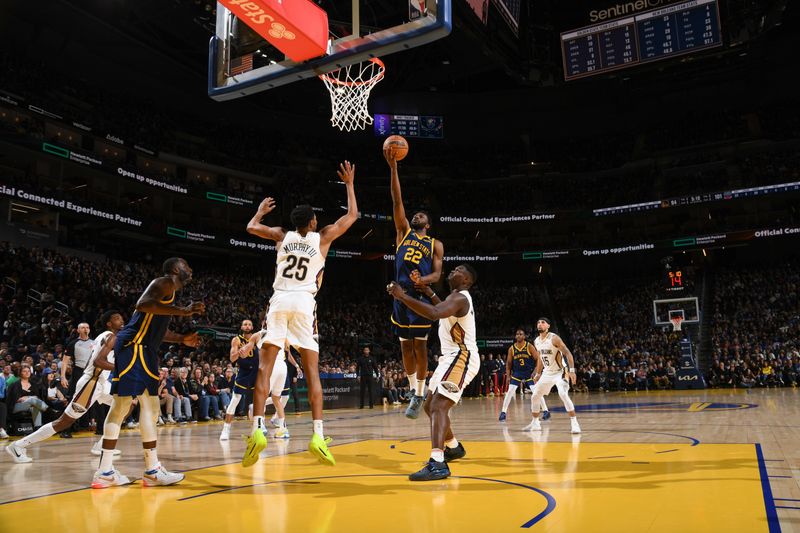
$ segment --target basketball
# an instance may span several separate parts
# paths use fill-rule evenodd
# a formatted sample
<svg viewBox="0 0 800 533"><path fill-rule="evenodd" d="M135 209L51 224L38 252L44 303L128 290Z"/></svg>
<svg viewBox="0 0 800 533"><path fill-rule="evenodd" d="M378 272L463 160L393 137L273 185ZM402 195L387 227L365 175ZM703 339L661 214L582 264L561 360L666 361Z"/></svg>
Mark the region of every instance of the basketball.
<svg viewBox="0 0 800 533"><path fill-rule="evenodd" d="M407 156L409 148L408 143L405 138L399 135L391 135L384 140L383 149L385 150L391 148L397 161L402 160Z"/></svg>

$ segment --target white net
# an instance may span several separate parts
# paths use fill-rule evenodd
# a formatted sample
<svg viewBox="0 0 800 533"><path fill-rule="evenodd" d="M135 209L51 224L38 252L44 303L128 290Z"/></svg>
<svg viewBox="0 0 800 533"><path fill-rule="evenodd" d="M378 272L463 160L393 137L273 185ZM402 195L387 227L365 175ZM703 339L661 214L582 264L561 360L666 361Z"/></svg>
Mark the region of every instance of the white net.
<svg viewBox="0 0 800 533"><path fill-rule="evenodd" d="M373 119L367 108L368 99L371 91L376 84L383 79L385 70L383 62L376 57L367 61L346 66L340 69L319 76L325 84L330 94L332 110L331 124L343 131L353 131L357 129L364 129L366 125L373 123Z"/></svg>
<svg viewBox="0 0 800 533"><path fill-rule="evenodd" d="M673 331L681 331L682 329L681 325L684 319L680 316L675 316L670 318L670 322L671 322L673 327Z"/></svg>

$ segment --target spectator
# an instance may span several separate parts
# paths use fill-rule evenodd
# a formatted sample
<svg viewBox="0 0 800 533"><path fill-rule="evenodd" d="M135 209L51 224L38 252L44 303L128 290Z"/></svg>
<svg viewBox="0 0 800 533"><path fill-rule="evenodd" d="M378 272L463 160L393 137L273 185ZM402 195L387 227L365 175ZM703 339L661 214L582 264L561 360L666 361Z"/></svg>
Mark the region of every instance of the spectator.
<svg viewBox="0 0 800 533"><path fill-rule="evenodd" d="M8 391L8 405L13 407L12 412L16 414L18 413L29 412L33 420L34 429L38 429L42 424L42 413L47 412L48 408L47 404L39 397L40 393L39 387L35 384L31 382L31 369L29 365L25 365L21 368L19 380L14 382Z"/></svg>

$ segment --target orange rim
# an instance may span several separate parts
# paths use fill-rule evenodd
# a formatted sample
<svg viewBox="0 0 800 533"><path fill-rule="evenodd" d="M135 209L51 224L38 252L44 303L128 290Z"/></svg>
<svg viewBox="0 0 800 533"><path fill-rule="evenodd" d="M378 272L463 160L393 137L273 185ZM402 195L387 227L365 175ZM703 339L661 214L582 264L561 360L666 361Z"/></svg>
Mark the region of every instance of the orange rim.
<svg viewBox="0 0 800 533"><path fill-rule="evenodd" d="M378 58L371 58L369 61L377 65L380 69L378 73L367 80L359 81L342 81L336 78L329 76L329 73L319 75L320 79L330 82L332 84L340 86L358 86L372 83L376 83L384 77L385 69L384 63ZM342 69L338 69L331 72L337 72Z"/></svg>

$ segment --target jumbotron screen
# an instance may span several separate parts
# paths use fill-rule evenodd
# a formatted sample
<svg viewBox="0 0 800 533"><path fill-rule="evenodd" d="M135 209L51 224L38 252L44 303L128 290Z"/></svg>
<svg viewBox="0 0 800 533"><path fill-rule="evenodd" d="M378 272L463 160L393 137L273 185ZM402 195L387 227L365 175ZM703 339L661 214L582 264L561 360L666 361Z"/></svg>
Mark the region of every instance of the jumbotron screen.
<svg viewBox="0 0 800 533"><path fill-rule="evenodd" d="M600 20L616 17L605 22L561 33L564 74L567 81L646 63L722 45L718 5L716 0L692 0L656 9L631 14L636 3L619 4L597 14Z"/></svg>

